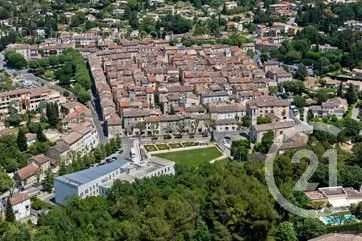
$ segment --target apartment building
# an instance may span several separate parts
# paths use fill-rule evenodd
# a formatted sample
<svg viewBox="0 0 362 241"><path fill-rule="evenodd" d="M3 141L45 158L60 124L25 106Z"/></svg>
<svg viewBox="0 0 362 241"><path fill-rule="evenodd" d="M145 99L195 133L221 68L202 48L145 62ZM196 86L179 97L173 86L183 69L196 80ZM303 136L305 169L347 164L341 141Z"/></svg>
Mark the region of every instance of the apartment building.
<svg viewBox="0 0 362 241"><path fill-rule="evenodd" d="M69 146L69 151L75 153L84 154L90 151L96 147L99 143L99 140L97 131L94 127L90 122L83 122L85 123L76 124L72 124L71 127L71 131L67 134L63 136L62 137L63 142L67 145Z"/></svg>
<svg viewBox="0 0 362 241"><path fill-rule="evenodd" d="M239 103L233 103L227 104L229 103L225 103L221 104L211 104L208 106L208 110L210 117L211 120L221 120L228 119L241 120L246 114L246 110L245 106Z"/></svg>
<svg viewBox="0 0 362 241"><path fill-rule="evenodd" d="M41 103L47 103L51 102L60 104L66 102L66 98L61 95L58 91L51 89L41 87L41 88L22 89L18 89L4 92L0 93L0 115L3 119L9 112L9 108L15 108L19 113L23 113L27 111L36 111L40 107Z"/></svg>
<svg viewBox="0 0 362 241"><path fill-rule="evenodd" d="M29 197L27 193L23 192L21 193L17 193L9 197L9 203L14 214L15 220L18 221L22 220L28 217L30 217L31 211L31 202Z"/></svg>
<svg viewBox="0 0 362 241"><path fill-rule="evenodd" d="M286 121L290 120L289 105L290 105L289 101L277 98L278 97L272 96L261 96L252 100L247 103L247 111L252 120L252 124L256 125L257 121L257 118L260 116L265 117L263 116L268 116L272 118L273 119L277 119L280 121Z"/></svg>
<svg viewBox="0 0 362 241"><path fill-rule="evenodd" d="M335 98L330 99L320 105L317 105L309 107L309 109L313 115L314 117L318 117L335 116L340 119L341 118L343 118L343 116L348 109L348 105L347 100L339 97L335 97Z"/></svg>

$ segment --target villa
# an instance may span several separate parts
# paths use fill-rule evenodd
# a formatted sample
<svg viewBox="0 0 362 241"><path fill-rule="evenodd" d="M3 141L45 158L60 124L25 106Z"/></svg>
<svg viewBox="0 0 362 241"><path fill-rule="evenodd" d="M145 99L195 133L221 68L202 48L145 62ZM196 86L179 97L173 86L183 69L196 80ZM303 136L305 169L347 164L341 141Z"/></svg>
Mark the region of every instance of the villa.
<svg viewBox="0 0 362 241"><path fill-rule="evenodd" d="M305 192L306 196L313 202L319 201L320 202L328 202L331 206L332 208L337 209L345 208L349 207L353 204L357 204L362 201L362 191L355 190L355 189L351 187L347 187L345 188L341 186L336 186L338 187L331 187L319 188L315 191L309 191Z"/></svg>

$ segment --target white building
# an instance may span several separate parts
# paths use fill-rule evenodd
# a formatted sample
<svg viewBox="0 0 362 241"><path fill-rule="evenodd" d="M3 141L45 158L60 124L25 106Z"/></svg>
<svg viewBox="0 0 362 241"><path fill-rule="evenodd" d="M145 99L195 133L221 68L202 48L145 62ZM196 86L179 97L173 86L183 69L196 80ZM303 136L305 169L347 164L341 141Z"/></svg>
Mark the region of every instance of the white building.
<svg viewBox="0 0 362 241"><path fill-rule="evenodd" d="M10 204L15 217L16 222L17 221L21 220L30 216L31 204L30 198L29 197L27 193L18 193L11 196L9 202Z"/></svg>
<svg viewBox="0 0 362 241"><path fill-rule="evenodd" d="M99 140L97 131L92 123L86 122L83 123L71 125L71 130L74 130L73 131L66 135L62 137L62 139L69 147L71 153L80 153L84 154L87 153L95 148L99 144Z"/></svg>
<svg viewBox="0 0 362 241"><path fill-rule="evenodd" d="M165 175L174 175L175 172L174 167L175 163L170 161L156 158L153 158L145 162L135 163L124 160L118 159L118 156L115 155L107 159L112 160L112 161L108 163L70 174L58 177L55 180L55 201L59 204L63 204L72 197L76 197L85 198L91 196L105 195L109 189L113 184L114 181L118 180L132 182L137 179Z"/></svg>
<svg viewBox="0 0 362 241"><path fill-rule="evenodd" d="M208 106L208 110L210 114L210 118L213 120L219 120L230 119L241 120L242 117L246 115L246 109L244 105L237 103L233 103L231 104L213 104Z"/></svg>
<svg viewBox="0 0 362 241"><path fill-rule="evenodd" d="M201 93L200 98L201 98L201 102L203 105L220 103L221 102L226 102L230 101L230 96L227 91L213 91L215 92L210 91L210 92Z"/></svg>
<svg viewBox="0 0 362 241"><path fill-rule="evenodd" d="M354 204L358 204L358 203L362 202L362 191L360 190L355 190L354 188L348 187L337 186L335 187L327 187L319 188L315 191L313 191L305 192L306 196L312 201L324 202L328 202L333 209L340 210L344 208L347 208Z"/></svg>

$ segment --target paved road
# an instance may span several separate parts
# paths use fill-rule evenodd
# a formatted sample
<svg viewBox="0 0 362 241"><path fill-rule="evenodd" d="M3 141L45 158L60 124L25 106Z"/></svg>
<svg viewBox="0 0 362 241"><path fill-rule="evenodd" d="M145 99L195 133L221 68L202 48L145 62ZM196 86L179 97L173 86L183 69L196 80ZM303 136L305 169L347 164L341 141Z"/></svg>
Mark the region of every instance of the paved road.
<svg viewBox="0 0 362 241"><path fill-rule="evenodd" d="M94 123L97 131L100 143L103 144L107 142L107 139L104 134L102 122L101 122L97 113L95 109L94 102L92 101L91 100L88 104L89 107L91 111L93 120Z"/></svg>

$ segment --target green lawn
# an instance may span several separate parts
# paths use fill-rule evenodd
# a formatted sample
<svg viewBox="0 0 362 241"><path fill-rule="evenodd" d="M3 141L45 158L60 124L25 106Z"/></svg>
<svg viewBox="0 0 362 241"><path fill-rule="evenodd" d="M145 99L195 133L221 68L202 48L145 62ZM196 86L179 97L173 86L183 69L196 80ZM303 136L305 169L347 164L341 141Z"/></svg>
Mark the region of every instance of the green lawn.
<svg viewBox="0 0 362 241"><path fill-rule="evenodd" d="M203 148L191 150L181 151L170 152L166 153L158 154L156 156L173 161L179 164L195 167L199 166L204 163L212 160L221 156L223 154L215 147L209 147L207 148Z"/></svg>

